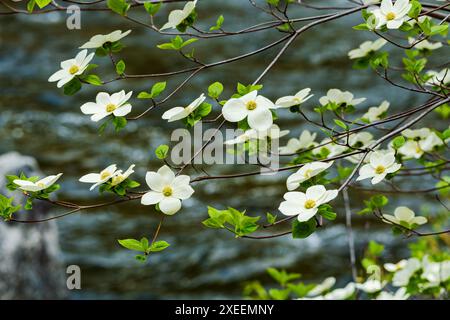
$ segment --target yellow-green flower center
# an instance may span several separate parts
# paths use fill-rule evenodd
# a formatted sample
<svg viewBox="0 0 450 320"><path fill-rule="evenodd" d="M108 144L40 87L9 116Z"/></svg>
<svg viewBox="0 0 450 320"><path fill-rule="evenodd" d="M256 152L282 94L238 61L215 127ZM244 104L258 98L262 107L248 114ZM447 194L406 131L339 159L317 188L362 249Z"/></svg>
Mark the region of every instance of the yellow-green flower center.
<svg viewBox="0 0 450 320"><path fill-rule="evenodd" d="M310 178L312 176L313 170L311 169L309 169L305 171L304 176L308 178Z"/></svg>
<svg viewBox="0 0 450 320"><path fill-rule="evenodd" d="M305 208L307 209L311 209L315 207L316 205L316 201L311 199L310 199L306 201L304 205Z"/></svg>
<svg viewBox="0 0 450 320"><path fill-rule="evenodd" d="M422 153L422 150L419 144L417 144L416 147L415 151L417 152L415 153Z"/></svg>
<svg viewBox="0 0 450 320"><path fill-rule="evenodd" d="M396 14L393 12L389 12L388 14L387 12L386 19L389 21L394 20L396 18Z"/></svg>
<svg viewBox="0 0 450 320"><path fill-rule="evenodd" d="M162 192L164 196L168 197L172 195L173 191L171 187L169 186L167 186L163 188Z"/></svg>
<svg viewBox="0 0 450 320"><path fill-rule="evenodd" d="M38 185L37 186L41 188L44 188L45 186L45 184L41 182L40 182L36 184Z"/></svg>
<svg viewBox="0 0 450 320"><path fill-rule="evenodd" d="M111 175L109 171L102 171L100 174L100 179L102 180L106 179Z"/></svg>
<svg viewBox="0 0 450 320"><path fill-rule="evenodd" d="M69 70L69 73L72 75L76 74L79 70L79 67L75 65L72 65Z"/></svg>
<svg viewBox="0 0 450 320"><path fill-rule="evenodd" d="M256 109L257 105L258 104L254 101L252 100L248 102L247 102L246 106L248 110L252 110Z"/></svg>
<svg viewBox="0 0 450 320"><path fill-rule="evenodd" d="M377 174L381 174L385 172L386 168L384 166L380 165L375 168L375 173Z"/></svg>
<svg viewBox="0 0 450 320"><path fill-rule="evenodd" d="M114 185L114 186L119 184L125 180L124 176L122 175L118 175L120 176L113 177L111 184Z"/></svg>
<svg viewBox="0 0 450 320"><path fill-rule="evenodd" d="M110 105L109 103L106 107L106 111L108 112L112 112L116 110L117 108L117 106L116 105L111 103Z"/></svg>

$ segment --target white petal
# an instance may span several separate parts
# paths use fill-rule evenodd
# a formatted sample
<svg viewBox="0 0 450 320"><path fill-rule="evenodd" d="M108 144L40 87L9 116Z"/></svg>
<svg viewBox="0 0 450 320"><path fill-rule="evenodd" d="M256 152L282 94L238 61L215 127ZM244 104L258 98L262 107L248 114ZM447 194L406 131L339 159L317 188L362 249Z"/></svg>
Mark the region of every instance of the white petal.
<svg viewBox="0 0 450 320"><path fill-rule="evenodd" d="M178 199L170 197L166 197L159 203L159 207L162 212L168 215L172 215L179 211L181 208L181 201Z"/></svg>
<svg viewBox="0 0 450 320"><path fill-rule="evenodd" d="M129 104L125 104L116 109L113 113L114 115L118 117L122 117L130 113L132 109L132 106Z"/></svg>
<svg viewBox="0 0 450 320"><path fill-rule="evenodd" d="M164 181L158 173L154 172L147 172L145 177L147 185L153 190L158 192L162 192L163 189L166 185Z"/></svg>
<svg viewBox="0 0 450 320"><path fill-rule="evenodd" d="M85 175L80 178L79 181L85 183L95 183L99 181L100 181L100 174L96 173L92 173Z"/></svg>
<svg viewBox="0 0 450 320"><path fill-rule="evenodd" d="M318 210L318 208L314 208L308 209L302 208L300 213L297 218L299 222L305 222L312 218L317 212Z"/></svg>
<svg viewBox="0 0 450 320"><path fill-rule="evenodd" d="M171 185L173 182L175 178L175 175L171 169L166 165L162 166L157 172L161 177L162 181L167 185Z"/></svg>
<svg viewBox="0 0 450 320"><path fill-rule="evenodd" d="M279 206L279 208L278 208L281 213L288 216L298 215L301 211L299 206L298 203L293 202L289 201L283 201Z"/></svg>
<svg viewBox="0 0 450 320"><path fill-rule="evenodd" d="M162 193L153 191L151 191L144 194L141 199L141 204L146 205L152 205L158 203L164 199L164 195Z"/></svg>
<svg viewBox="0 0 450 320"><path fill-rule="evenodd" d="M103 111L103 108L97 104L93 102L88 102L84 104L80 107L80 108L83 114L95 114Z"/></svg>
<svg viewBox="0 0 450 320"><path fill-rule="evenodd" d="M267 130L268 129L272 126L273 122L272 114L270 110L269 109L257 107L255 110L249 112L248 115L248 123L250 127L259 131Z"/></svg>
<svg viewBox="0 0 450 320"><path fill-rule="evenodd" d="M236 99L232 98L227 101L223 107L222 112L223 115L225 119L226 120L230 122L237 122L242 120L247 116L248 112L248 111L244 102L240 99Z"/></svg>
<svg viewBox="0 0 450 320"><path fill-rule="evenodd" d="M322 198L325 194L326 192L326 188L322 185L316 185L308 188L306 192L306 198L308 199L312 199L317 201Z"/></svg>

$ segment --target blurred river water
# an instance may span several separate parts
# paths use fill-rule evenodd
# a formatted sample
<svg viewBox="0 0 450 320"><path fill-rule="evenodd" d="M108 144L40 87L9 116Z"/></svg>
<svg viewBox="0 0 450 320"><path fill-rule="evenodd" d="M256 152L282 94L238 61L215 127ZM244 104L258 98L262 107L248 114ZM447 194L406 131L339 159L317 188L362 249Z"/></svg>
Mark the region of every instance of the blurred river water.
<svg viewBox="0 0 450 320"><path fill-rule="evenodd" d="M184 202L182 211L165 221L160 237L172 246L162 253L152 255L148 263L142 264L134 260L133 254L118 245L117 239L151 237L160 218L152 208L130 203L81 213L57 220L63 265L79 264L82 271L82 290L69 292L71 298L128 298L149 299L178 298L241 298L244 281L259 279L264 283L271 283L264 270L270 266L301 273L304 281L318 281L333 274L341 284L351 279L343 210L341 200L335 201L339 218L305 240L295 240L288 237L260 241L236 239L229 233L204 228L201 223L207 216L207 204L221 209L230 205L251 214L264 216L266 212L276 213L284 192L287 174L214 181L196 184L194 197ZM35 157L45 174L64 173L59 194L61 199L90 203L108 198L88 191L88 186L77 182L79 177L90 172L95 172L114 162L123 169L135 162L137 170L135 178L144 184L145 171L157 169L161 165L152 152L161 143L169 143L170 132L181 124L169 124L160 118L166 108L187 104L204 92L210 83L221 80L225 86L225 96L232 94L237 82L252 83L277 52L276 48L241 61L211 69L196 76L191 83L167 103L136 122L131 122L123 132L116 134L109 131L99 137L96 125L78 109L83 103L93 100L99 88L85 86L81 92L68 98L53 84L47 82L48 77L59 68L59 63L76 55L78 47L95 34L105 34L117 29L134 31L122 41L127 47L119 55L127 62L127 72L131 74L166 72L188 67L189 63L174 53L157 49L156 45L169 39L110 13L82 13L82 29L69 31L65 27L66 14L62 13L29 17L25 15L5 16L0 17L0 153L15 151ZM419 104L421 100L410 93L394 89L368 71L353 70L346 53L373 35L350 29L361 20L357 14L310 30L301 36L263 80L263 94L273 99L310 87L315 95L314 103L331 87L352 91L356 97L368 97L367 105L377 105L386 98L394 109ZM225 15L224 29L235 30L273 18L255 10L245 1L199 1L198 9L201 29L214 25L219 14ZM271 31L195 43L196 53L201 60L210 62L228 58L254 50L279 38L280 32ZM399 259L405 255L406 240L394 240L388 227L376 223L368 217L355 216L356 254L360 257L368 240L374 239L387 245L388 258ZM106 89L111 92L123 89L134 91L132 102L135 114L146 109L145 101L136 99L137 92L149 89L154 82L162 79L135 79L110 83ZM281 127L291 129L290 137L296 137L309 126L299 118L288 117L286 111L278 121ZM99 64L98 72L104 80L114 76L107 59L96 58L93 62ZM429 196L412 196L400 198L402 203L415 208L423 207ZM370 195L359 192L351 193L353 212L359 211L363 199ZM213 174L237 172L237 166L225 165L208 170ZM168 78L168 88L175 88L183 77ZM317 12L298 8L293 16L305 16ZM157 21L164 22L167 12L162 10ZM55 208L52 215L61 212Z"/></svg>

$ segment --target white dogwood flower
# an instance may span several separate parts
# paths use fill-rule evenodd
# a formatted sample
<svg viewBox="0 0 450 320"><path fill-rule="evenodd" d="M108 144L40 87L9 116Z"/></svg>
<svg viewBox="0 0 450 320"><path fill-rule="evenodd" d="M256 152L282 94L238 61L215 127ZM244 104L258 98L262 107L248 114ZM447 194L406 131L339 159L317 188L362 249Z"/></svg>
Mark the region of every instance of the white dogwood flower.
<svg viewBox="0 0 450 320"><path fill-rule="evenodd" d="M144 205L151 205L158 204L160 209L164 214L173 215L181 209L181 201L190 198L194 191L190 185L190 177L186 175L175 176L172 170L166 165L165 165L156 172L147 172L146 177L146 182L151 190L143 195L141 202Z"/></svg>
<svg viewBox="0 0 450 320"><path fill-rule="evenodd" d="M339 288L332 291L325 295L324 298L326 300L345 300L349 298L354 294L356 287L356 286L353 282L349 282L344 288Z"/></svg>
<svg viewBox="0 0 450 320"><path fill-rule="evenodd" d="M356 181L372 178L371 183L376 184L380 182L385 178L387 174L392 173L397 171L401 168L401 164L395 162L395 157L394 152L387 152L375 151L370 154L369 163L362 166L359 170L359 176Z"/></svg>
<svg viewBox="0 0 450 320"><path fill-rule="evenodd" d="M385 25L389 29L398 29L403 23L409 19L408 15L407 15L412 6L409 0L398 0L393 3L392 0L382 0L380 7L369 8L369 12L370 12L375 16L377 24L376 27L378 29Z"/></svg>
<svg viewBox="0 0 450 320"><path fill-rule="evenodd" d="M322 184L309 187L306 191L306 193L294 191L285 193L284 196L285 201L280 204L279 209L284 215L291 216L298 215L297 219L301 222L307 221L317 213L319 206L332 200L338 196L338 190L327 190Z"/></svg>
<svg viewBox="0 0 450 320"><path fill-rule="evenodd" d="M324 149L328 152L327 158L332 158L341 154L345 152L348 148L347 146L340 144L330 142L333 140L326 138L325 139L321 141L319 145L323 145L322 147L314 149L312 152L315 155L319 155Z"/></svg>
<svg viewBox="0 0 450 320"><path fill-rule="evenodd" d="M132 108L131 104L127 103L131 96L132 92L125 94L124 90L120 91L111 95L105 92L101 92L97 94L96 98L96 102L87 102L81 106L81 110L84 114L91 115L91 120L97 122L102 119L112 114L117 117L126 115L130 113Z"/></svg>
<svg viewBox="0 0 450 320"><path fill-rule="evenodd" d="M370 294L378 292L382 290L385 285L385 283L383 283L379 280L374 279L370 279L362 283L357 283L356 286L358 289Z"/></svg>
<svg viewBox="0 0 450 320"><path fill-rule="evenodd" d="M404 145L399 148L398 152L406 158L414 158L418 159L426 152L431 152L436 147L443 145L444 143L440 137L434 132L427 128L422 128L420 129L407 129L402 131L402 135L408 138Z"/></svg>
<svg viewBox="0 0 450 320"><path fill-rule="evenodd" d="M106 43L111 43L116 42L127 36L131 31L131 30L122 33L122 31L121 30L117 30L105 35L101 35L103 34L96 35L90 38L90 40L81 46L80 49L95 49L101 47Z"/></svg>
<svg viewBox="0 0 450 320"><path fill-rule="evenodd" d="M275 105L268 99L262 96L258 95L256 90L255 90L239 98L232 98L227 101L223 107L222 112L225 119L230 122L238 122L246 118L250 127L259 131L267 130L273 125L273 118L270 109L276 109Z"/></svg>
<svg viewBox="0 0 450 320"><path fill-rule="evenodd" d="M340 106L342 105L347 106L355 106L365 101L367 99L365 98L354 99L354 95L351 92L347 91L342 91L338 89L332 89L328 90L327 95L320 98L319 102L324 106L330 103L333 103Z"/></svg>
<svg viewBox="0 0 450 320"><path fill-rule="evenodd" d="M186 19L192 12L195 8L197 1L198 0L193 0L195 1L191 1L187 2L182 10L174 10L170 12L168 18L168 22L161 27L160 31L172 28L174 29Z"/></svg>
<svg viewBox="0 0 450 320"><path fill-rule="evenodd" d="M276 106L280 108L288 108L297 105L299 105L313 97L313 95L310 95L311 90L310 88L306 88L298 92L293 96L287 96L279 98L275 103Z"/></svg>
<svg viewBox="0 0 450 320"><path fill-rule="evenodd" d="M289 139L287 145L279 148L279 152L282 154L292 154L302 149L307 149L318 144L314 141L317 135L317 133L313 133L311 134L309 130L304 130L300 136L299 139L293 138Z"/></svg>
<svg viewBox="0 0 450 320"><path fill-rule="evenodd" d="M94 53L87 55L87 50L81 50L75 58L67 60L61 62L61 69L49 77L48 82L57 82L57 87L60 88L69 82L77 76L82 74L86 69L93 58L94 57Z"/></svg>
<svg viewBox="0 0 450 320"><path fill-rule="evenodd" d="M403 206L400 206L395 209L394 214L395 215L383 214L383 217L387 223L393 223L403 225L407 227L411 227L415 225L421 225L426 223L428 219L422 216L415 216L415 215L414 211L413 211L407 207Z"/></svg>
<svg viewBox="0 0 450 320"><path fill-rule="evenodd" d="M407 260L405 259L403 259L398 262L394 264L395 263L386 263L384 264L384 268L389 272L396 272L402 269L407 265Z"/></svg>
<svg viewBox="0 0 450 320"><path fill-rule="evenodd" d="M225 141L224 144L228 145L232 145L246 142L247 141L259 139L259 140L263 140L269 138L272 140L276 140L288 134L289 134L289 130L280 130L279 125L273 124L268 130L260 131L254 130L256 129L251 129L247 130L242 134L233 139Z"/></svg>
<svg viewBox="0 0 450 320"><path fill-rule="evenodd" d="M170 122L180 120L187 117L192 113L204 102L206 98L204 94L202 93L199 97L192 102L186 107L175 107L166 111L162 116L162 119L167 120Z"/></svg>
<svg viewBox="0 0 450 320"><path fill-rule="evenodd" d="M118 170L112 178L111 182L111 186L115 186L118 185L127 179L134 171L135 164L133 164L124 172L121 171L123 170Z"/></svg>
<svg viewBox="0 0 450 320"><path fill-rule="evenodd" d="M448 260L440 262L435 262L431 261L429 256L425 255L422 260L423 273L421 274L421 278L425 279L429 282L425 287L433 287L438 286L442 283L450 279L450 261Z"/></svg>
<svg viewBox="0 0 450 320"><path fill-rule="evenodd" d="M348 55L350 59L356 59L365 57L371 53L377 51L383 47L387 42L385 39L381 38L374 41L366 41L362 43L359 47L348 52Z"/></svg>
<svg viewBox="0 0 450 320"><path fill-rule="evenodd" d="M441 42L436 42L432 43L425 39L426 40L421 40L417 43L414 46L415 49L419 50L423 50L430 51L438 49L442 47L443 46ZM410 45L414 44L417 40L413 38L409 37L408 41Z"/></svg>
<svg viewBox="0 0 450 320"><path fill-rule="evenodd" d="M382 119L388 109L390 105L391 104L387 101L383 101L378 107L369 107L368 111L361 117L371 123Z"/></svg>
<svg viewBox="0 0 450 320"><path fill-rule="evenodd" d="M319 295L320 295L326 291L330 290L335 284L336 282L336 278L334 277L328 277L321 283L316 285L313 289L308 292L307 296L309 297L313 297Z"/></svg>
<svg viewBox="0 0 450 320"><path fill-rule="evenodd" d="M40 181L33 182L25 180L17 179L12 182L17 185L21 190L31 192L38 192L46 189L53 185L62 175L62 173L60 173L56 175L51 175L39 180Z"/></svg>
<svg viewBox="0 0 450 320"><path fill-rule="evenodd" d="M112 164L103 170L99 173L90 173L81 177L78 181L85 183L91 183L93 184L90 189L91 192L95 187L96 187L106 182L117 175L118 173L116 164Z"/></svg>
<svg viewBox="0 0 450 320"><path fill-rule="evenodd" d="M290 191L297 189L301 183L310 179L315 176L324 171L333 165L333 161L327 163L325 162L315 162L307 163L303 166L295 173L289 176L286 183L287 185L287 189Z"/></svg>
<svg viewBox="0 0 450 320"><path fill-rule="evenodd" d="M392 282L393 286L399 287L403 287L408 285L410 279L414 274L417 271L421 268L421 262L416 258L410 258L409 260L408 258L406 265L400 270L396 272L395 273L393 277Z"/></svg>
<svg viewBox="0 0 450 320"><path fill-rule="evenodd" d="M429 71L428 70L427 75L431 76L431 77L425 84L429 86L441 86L446 85L450 83L450 69L447 68L442 70L439 72L433 71Z"/></svg>
<svg viewBox="0 0 450 320"><path fill-rule="evenodd" d="M393 294L385 291L379 292L381 293L377 296L376 300L407 300L410 296L410 294L408 294L405 287L401 287Z"/></svg>
<svg viewBox="0 0 450 320"><path fill-rule="evenodd" d="M350 136L348 141L350 146L356 147L357 146L365 147L369 145L373 142L373 135L369 132L359 132Z"/></svg>

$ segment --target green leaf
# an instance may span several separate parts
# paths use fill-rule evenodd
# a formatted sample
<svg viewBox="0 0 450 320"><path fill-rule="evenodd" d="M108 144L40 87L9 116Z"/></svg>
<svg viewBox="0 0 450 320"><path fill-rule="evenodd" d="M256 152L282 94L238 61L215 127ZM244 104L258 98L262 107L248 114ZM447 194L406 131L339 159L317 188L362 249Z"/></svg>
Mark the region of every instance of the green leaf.
<svg viewBox="0 0 450 320"><path fill-rule="evenodd" d="M166 86L166 82L158 82L154 84L151 89L151 93L152 98L154 98L158 96L165 90Z"/></svg>
<svg viewBox="0 0 450 320"><path fill-rule="evenodd" d="M41 9L45 7L53 1L51 0L35 0L35 2L39 7Z"/></svg>
<svg viewBox="0 0 450 320"><path fill-rule="evenodd" d="M208 30L213 31L221 29L222 25L224 21L224 19L223 15L220 15L217 20L216 23L216 25L209 28L211 29Z"/></svg>
<svg viewBox="0 0 450 320"><path fill-rule="evenodd" d="M212 109L212 105L204 102L195 110L195 115L200 117L202 118L206 116L210 113Z"/></svg>
<svg viewBox="0 0 450 320"><path fill-rule="evenodd" d="M219 82L215 82L209 86L208 89L208 94L211 98L216 99L218 99L221 94L222 93L224 88L222 84Z"/></svg>
<svg viewBox="0 0 450 320"><path fill-rule="evenodd" d="M113 11L123 16L126 16L127 12L130 8L130 4L129 4L124 0L107 0L107 6Z"/></svg>
<svg viewBox="0 0 450 320"><path fill-rule="evenodd" d="M281 290L277 289L270 289L269 292L270 297L276 300L287 300L289 296L290 292L290 289L285 289Z"/></svg>
<svg viewBox="0 0 450 320"><path fill-rule="evenodd" d="M305 222L299 222L296 218L293 222L292 227L292 232L293 238L299 238L301 239L306 238L316 231L316 221L313 217L311 219Z"/></svg>
<svg viewBox="0 0 450 320"><path fill-rule="evenodd" d="M64 94L69 96L73 95L79 91L81 89L82 85L81 81L77 78L74 78L63 87L63 90Z"/></svg>
<svg viewBox="0 0 450 320"><path fill-rule="evenodd" d="M384 250L385 246L376 242L372 240L369 242L368 249L368 250L371 255L376 257L381 255Z"/></svg>
<svg viewBox="0 0 450 320"><path fill-rule="evenodd" d="M119 75L123 75L125 71L126 67L125 61L121 60L116 64L116 73Z"/></svg>
<svg viewBox="0 0 450 320"><path fill-rule="evenodd" d="M270 224L274 224L276 222L277 216L275 215L270 214L272 213L267 212L266 215L266 219L269 225Z"/></svg>
<svg viewBox="0 0 450 320"><path fill-rule="evenodd" d="M118 132L122 129L126 127L127 123L127 121L125 117L115 117L114 116L113 123L115 127L116 132Z"/></svg>
<svg viewBox="0 0 450 320"><path fill-rule="evenodd" d="M84 81L90 84L94 85L99 86L103 84L99 76L92 74L91 74L82 78Z"/></svg>
<svg viewBox="0 0 450 320"><path fill-rule="evenodd" d="M402 147L405 143L406 141L404 137L402 136L398 136L392 140L392 144L393 148L397 150L398 149Z"/></svg>
<svg viewBox="0 0 450 320"><path fill-rule="evenodd" d="M389 200L388 199L388 198L382 195L376 195L372 197L371 200L372 205L377 208L381 208L387 205Z"/></svg>
<svg viewBox="0 0 450 320"><path fill-rule="evenodd" d="M170 244L165 241L155 241L151 246L149 250L151 252L159 252L165 250Z"/></svg>
<svg viewBox="0 0 450 320"><path fill-rule="evenodd" d="M167 145L161 145L157 147L155 151L155 154L158 159L162 160L166 158L167 158L169 150L169 146Z"/></svg>
<svg viewBox="0 0 450 320"><path fill-rule="evenodd" d="M348 129L347 123L346 125L343 121L336 119L334 119L335 124L337 124L337 125L345 130L349 130Z"/></svg>
<svg viewBox="0 0 450 320"><path fill-rule="evenodd" d="M36 2L35 0L30 0L27 4L27 11L30 13L32 13L34 9Z"/></svg>
<svg viewBox="0 0 450 320"><path fill-rule="evenodd" d="M140 251L144 252L145 250L143 247L141 242L135 239L125 239L121 240L118 240L118 243L129 250Z"/></svg>
<svg viewBox="0 0 450 320"><path fill-rule="evenodd" d="M297 279L301 277L301 275L297 273L288 273L284 270L278 270L274 268L269 268L266 270L268 274L282 286L284 286L289 282L293 280Z"/></svg>
<svg viewBox="0 0 450 320"><path fill-rule="evenodd" d="M145 2L144 5L145 8L148 13L152 16L153 16L158 12L160 8L162 3L160 1L159 3Z"/></svg>
<svg viewBox="0 0 450 320"><path fill-rule="evenodd" d="M415 0L414 0L410 2L411 6L411 8L409 12L408 11L408 16L415 19L416 18L418 17L422 10L422 6L419 1Z"/></svg>

